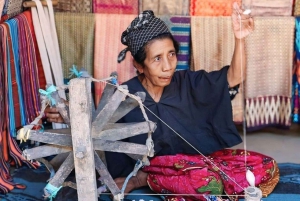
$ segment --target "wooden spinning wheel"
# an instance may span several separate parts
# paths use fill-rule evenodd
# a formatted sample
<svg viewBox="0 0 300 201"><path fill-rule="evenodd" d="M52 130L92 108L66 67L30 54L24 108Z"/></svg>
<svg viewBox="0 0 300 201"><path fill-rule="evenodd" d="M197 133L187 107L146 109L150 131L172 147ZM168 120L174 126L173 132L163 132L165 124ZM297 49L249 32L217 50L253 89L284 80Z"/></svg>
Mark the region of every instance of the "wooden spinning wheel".
<svg viewBox="0 0 300 201"><path fill-rule="evenodd" d="M77 78L70 81L69 90L70 97L69 108L69 113L63 104L57 104L58 109L62 115L66 122L70 121L70 128L64 129L46 130L42 132L31 130L28 139L47 144L41 146L25 150L23 153L28 160L36 159L56 154L69 153L65 160L51 179L45 189L46 196L50 196L58 191L70 173L75 168L76 181L78 200L83 201L87 200L92 201L96 201L98 196L96 182L96 177L95 168L101 176L104 183L109 189L113 195L115 200L121 200L124 196L112 178L107 169L103 158L99 156L95 150L125 153L136 159L149 155L149 146L118 141L122 139L141 134L148 133L156 129L156 123L149 121L134 123L115 123L121 118L133 109L139 105L138 100L126 96L127 86L119 86L119 90L115 90L116 86L106 85L100 102L96 110L92 101L91 88L91 78ZM144 99L145 93L140 93L135 96L140 99Z"/></svg>

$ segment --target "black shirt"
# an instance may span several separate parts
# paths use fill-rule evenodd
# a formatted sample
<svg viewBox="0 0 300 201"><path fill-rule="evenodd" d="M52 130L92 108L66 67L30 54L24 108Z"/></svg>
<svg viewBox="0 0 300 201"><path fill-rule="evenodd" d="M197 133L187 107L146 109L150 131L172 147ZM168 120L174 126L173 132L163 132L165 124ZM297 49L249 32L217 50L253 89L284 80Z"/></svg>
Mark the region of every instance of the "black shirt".
<svg viewBox="0 0 300 201"><path fill-rule="evenodd" d="M215 151L233 146L242 142L233 122L231 101L228 89L227 75L228 65L220 70L208 73L202 70L198 71L183 70L175 72L170 85L166 86L159 102L155 102L145 89L137 76L122 84L128 86L129 92L133 94L137 92L146 92L146 98L143 104L179 134L187 141L203 154L209 154ZM146 110L147 115L150 120L157 123L157 127L152 136L154 143L155 155L170 155L180 153L192 154L199 153L178 136L167 126ZM135 162L130 159L127 155L123 154L106 152L106 157L108 168L113 177L127 176L133 169ZM137 107L121 119L121 122L141 122L145 121L142 113L139 107ZM134 137L128 138L127 141L141 144L145 144L147 138L147 134L143 134Z"/></svg>

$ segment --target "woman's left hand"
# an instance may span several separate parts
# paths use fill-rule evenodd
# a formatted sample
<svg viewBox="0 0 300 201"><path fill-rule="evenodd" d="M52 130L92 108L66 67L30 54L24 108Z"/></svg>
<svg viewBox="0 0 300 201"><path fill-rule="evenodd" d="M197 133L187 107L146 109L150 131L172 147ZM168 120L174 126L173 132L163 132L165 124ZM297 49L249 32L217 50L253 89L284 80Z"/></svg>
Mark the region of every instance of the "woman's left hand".
<svg viewBox="0 0 300 201"><path fill-rule="evenodd" d="M254 29L254 23L253 19L250 14L246 15L242 13L245 12L241 9L237 3L238 2L234 2L233 5L232 18L233 30L234 34L237 39L242 39L249 35Z"/></svg>

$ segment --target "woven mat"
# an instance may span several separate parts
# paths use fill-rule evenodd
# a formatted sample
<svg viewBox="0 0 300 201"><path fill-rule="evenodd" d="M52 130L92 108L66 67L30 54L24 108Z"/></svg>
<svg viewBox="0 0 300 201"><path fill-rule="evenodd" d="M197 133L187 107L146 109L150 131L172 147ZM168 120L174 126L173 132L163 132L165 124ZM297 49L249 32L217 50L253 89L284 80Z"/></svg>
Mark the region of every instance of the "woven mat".
<svg viewBox="0 0 300 201"><path fill-rule="evenodd" d="M96 13L116 14L133 14L137 15L138 13L139 4L138 0L93 0L93 12Z"/></svg>
<svg viewBox="0 0 300 201"><path fill-rule="evenodd" d="M167 0L139 0L139 12L141 12L144 10L154 10L152 11L156 14L154 15L181 15L185 16L189 15L189 6L190 2L187 0L171 0L173 1Z"/></svg>
<svg viewBox="0 0 300 201"><path fill-rule="evenodd" d="M209 72L211 71L218 70L227 65L230 65L233 53L234 47L234 35L232 31L231 17L207 17L191 16L191 29L192 41L193 61L192 70L199 70L203 69ZM240 88L240 93L236 96L232 102L233 112L233 120L238 123L243 121L243 101L241 87Z"/></svg>
<svg viewBox="0 0 300 201"><path fill-rule="evenodd" d="M247 68L246 91L246 107L247 125L249 129L257 129L264 126L273 125L286 127L290 126L291 104L291 93L293 58L294 37L295 19L292 17L255 17L255 31L246 39Z"/></svg>
<svg viewBox="0 0 300 201"><path fill-rule="evenodd" d="M59 12L68 12L85 13L91 13L92 11L92 0L59 0L59 2L57 6L54 6L54 11Z"/></svg>
<svg viewBox="0 0 300 201"><path fill-rule="evenodd" d="M293 1L295 0L250 0L250 4L249 2L248 4L249 0L243 0L243 2L248 3L247 8L248 6L251 10L251 15L254 16L290 16L292 15L293 5Z"/></svg>
<svg viewBox="0 0 300 201"><path fill-rule="evenodd" d="M128 80L136 75L136 71L133 66L131 52L127 52L126 58L120 63L117 62L117 58L120 51L126 47L120 42L122 32L126 29L131 22L137 15L128 15L106 14L95 14L96 18L95 36L94 67L94 78L99 79L108 78L113 71L117 71L118 75L118 82L121 83ZM104 84L95 84L95 103L98 104L103 90Z"/></svg>
<svg viewBox="0 0 300 201"><path fill-rule="evenodd" d="M179 45L179 51L177 57L178 61L176 69L179 70L189 69L190 67L190 46L191 30L190 17L188 16L160 16L160 17L168 26L173 35L175 40L178 41Z"/></svg>
<svg viewBox="0 0 300 201"><path fill-rule="evenodd" d="M237 2L240 4L241 4L241 0L191 0L190 3L190 15L193 16L231 16L232 12L232 8L233 2Z"/></svg>
<svg viewBox="0 0 300 201"><path fill-rule="evenodd" d="M68 78L70 73L69 69L75 64L79 69L83 67L83 68L87 69L91 76L93 73L93 67L94 53L93 55L94 47L94 33L95 15L91 13L61 13L59 12L55 14L56 27L59 43L61 53L62 61L63 72L64 78Z"/></svg>

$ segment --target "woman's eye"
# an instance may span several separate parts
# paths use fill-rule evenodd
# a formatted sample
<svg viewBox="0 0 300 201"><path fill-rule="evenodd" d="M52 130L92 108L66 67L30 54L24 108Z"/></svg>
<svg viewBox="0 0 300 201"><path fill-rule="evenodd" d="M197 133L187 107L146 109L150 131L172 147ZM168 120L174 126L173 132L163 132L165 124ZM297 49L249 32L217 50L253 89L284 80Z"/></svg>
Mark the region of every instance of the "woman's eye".
<svg viewBox="0 0 300 201"><path fill-rule="evenodd" d="M161 58L159 57L155 57L154 61L160 61Z"/></svg>
<svg viewBox="0 0 300 201"><path fill-rule="evenodd" d="M176 54L175 52L171 52L169 55L169 57L173 57L177 55Z"/></svg>

